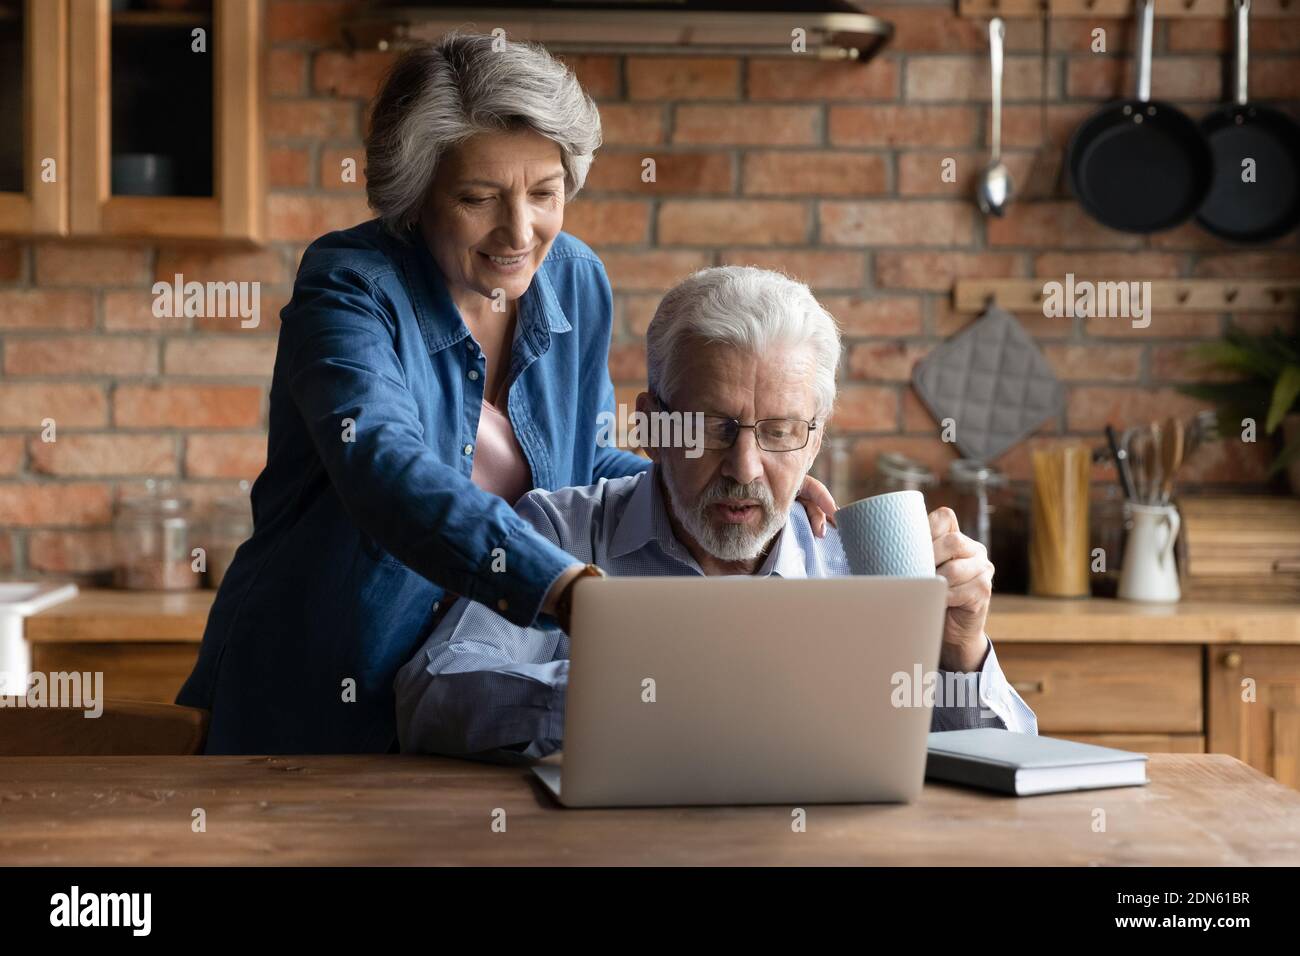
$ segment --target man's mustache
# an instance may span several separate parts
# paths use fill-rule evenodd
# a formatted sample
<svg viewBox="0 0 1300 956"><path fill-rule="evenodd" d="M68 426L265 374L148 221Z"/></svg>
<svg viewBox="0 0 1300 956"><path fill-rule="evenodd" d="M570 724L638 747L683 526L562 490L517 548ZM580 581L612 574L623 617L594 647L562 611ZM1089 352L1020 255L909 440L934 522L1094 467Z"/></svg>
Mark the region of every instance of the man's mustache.
<svg viewBox="0 0 1300 956"><path fill-rule="evenodd" d="M752 482L743 484L729 479L721 478L709 485L701 495L698 504L702 507L724 500L742 500L749 499L755 501L769 513L773 510L775 503L770 490L763 482Z"/></svg>

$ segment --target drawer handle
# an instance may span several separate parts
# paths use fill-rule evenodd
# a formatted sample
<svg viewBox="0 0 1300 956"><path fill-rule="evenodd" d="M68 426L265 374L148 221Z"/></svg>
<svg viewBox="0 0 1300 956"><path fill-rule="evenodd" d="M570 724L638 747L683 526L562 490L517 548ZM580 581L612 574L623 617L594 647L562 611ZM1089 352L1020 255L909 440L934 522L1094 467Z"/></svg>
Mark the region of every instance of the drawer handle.
<svg viewBox="0 0 1300 956"><path fill-rule="evenodd" d="M1231 669L1235 669L1241 666L1242 661L1242 657L1240 653L1236 651L1232 651L1225 654L1222 659L1224 666Z"/></svg>
<svg viewBox="0 0 1300 956"><path fill-rule="evenodd" d="M1022 695L1043 693L1043 681L1014 681L1010 684L1016 692Z"/></svg>

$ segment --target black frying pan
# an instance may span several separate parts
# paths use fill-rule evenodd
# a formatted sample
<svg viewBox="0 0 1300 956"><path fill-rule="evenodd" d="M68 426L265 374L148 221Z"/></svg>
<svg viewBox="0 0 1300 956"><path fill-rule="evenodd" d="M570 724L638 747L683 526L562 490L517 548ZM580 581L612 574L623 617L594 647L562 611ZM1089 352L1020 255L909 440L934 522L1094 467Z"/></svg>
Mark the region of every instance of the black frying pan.
<svg viewBox="0 0 1300 956"><path fill-rule="evenodd" d="M1201 226L1218 237L1243 242L1261 242L1280 237L1300 224L1300 126L1283 112L1247 102L1249 0L1236 0L1235 102L1217 110L1201 120L1201 127L1213 154L1215 173L1210 191L1196 218ZM1254 182L1243 181L1243 161L1254 159Z"/></svg>
<svg viewBox="0 0 1300 956"><path fill-rule="evenodd" d="M1148 233L1174 227L1194 216L1211 187L1213 164L1211 152L1197 124L1171 104L1149 99L1154 0L1138 0L1138 38L1139 56L1136 99L1112 102L1079 126L1073 134L1066 157L1072 190L1088 214L1106 226L1129 233Z"/></svg>

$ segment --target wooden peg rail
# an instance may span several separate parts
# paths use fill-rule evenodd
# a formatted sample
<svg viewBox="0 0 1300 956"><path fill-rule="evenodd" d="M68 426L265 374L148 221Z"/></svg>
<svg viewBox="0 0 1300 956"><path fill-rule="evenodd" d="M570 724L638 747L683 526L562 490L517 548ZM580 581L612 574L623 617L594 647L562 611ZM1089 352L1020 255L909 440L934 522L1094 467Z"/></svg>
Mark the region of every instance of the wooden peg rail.
<svg viewBox="0 0 1300 956"><path fill-rule="evenodd" d="M1133 19L1136 14L1134 0L958 0L958 12L961 17L988 19L996 15L1007 19L1042 18L1045 8L1052 19ZM1234 13L1233 0L1156 0L1155 13L1156 18L1198 18L1229 19ZM1252 20L1300 18L1300 0L1252 0L1250 15Z"/></svg>
<svg viewBox="0 0 1300 956"><path fill-rule="evenodd" d="M1218 279L1158 279L1148 280L1111 277L1076 276L1073 281L1076 289L1084 282L1150 282L1151 309L1157 312L1254 312L1271 313L1300 312L1300 281L1261 279L1222 280ZM1051 282L1065 283L1064 275L1024 279L959 279L953 287L953 307L960 312L979 312L993 302L1013 313L1041 313L1048 291L1045 287Z"/></svg>

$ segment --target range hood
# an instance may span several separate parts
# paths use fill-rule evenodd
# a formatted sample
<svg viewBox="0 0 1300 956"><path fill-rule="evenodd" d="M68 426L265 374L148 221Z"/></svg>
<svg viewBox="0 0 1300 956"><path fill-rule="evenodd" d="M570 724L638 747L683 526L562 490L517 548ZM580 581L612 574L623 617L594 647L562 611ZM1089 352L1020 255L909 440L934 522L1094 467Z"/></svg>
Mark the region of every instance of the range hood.
<svg viewBox="0 0 1300 956"><path fill-rule="evenodd" d="M848 0L652 0L477 0L472 4L426 0L399 0L363 8L343 23L344 37L353 49L395 49L432 40L455 28L487 33L500 27L510 39L540 42L558 51L589 52L700 53L743 55L791 55L795 29L802 29L807 56L867 62L892 38L893 26Z"/></svg>

